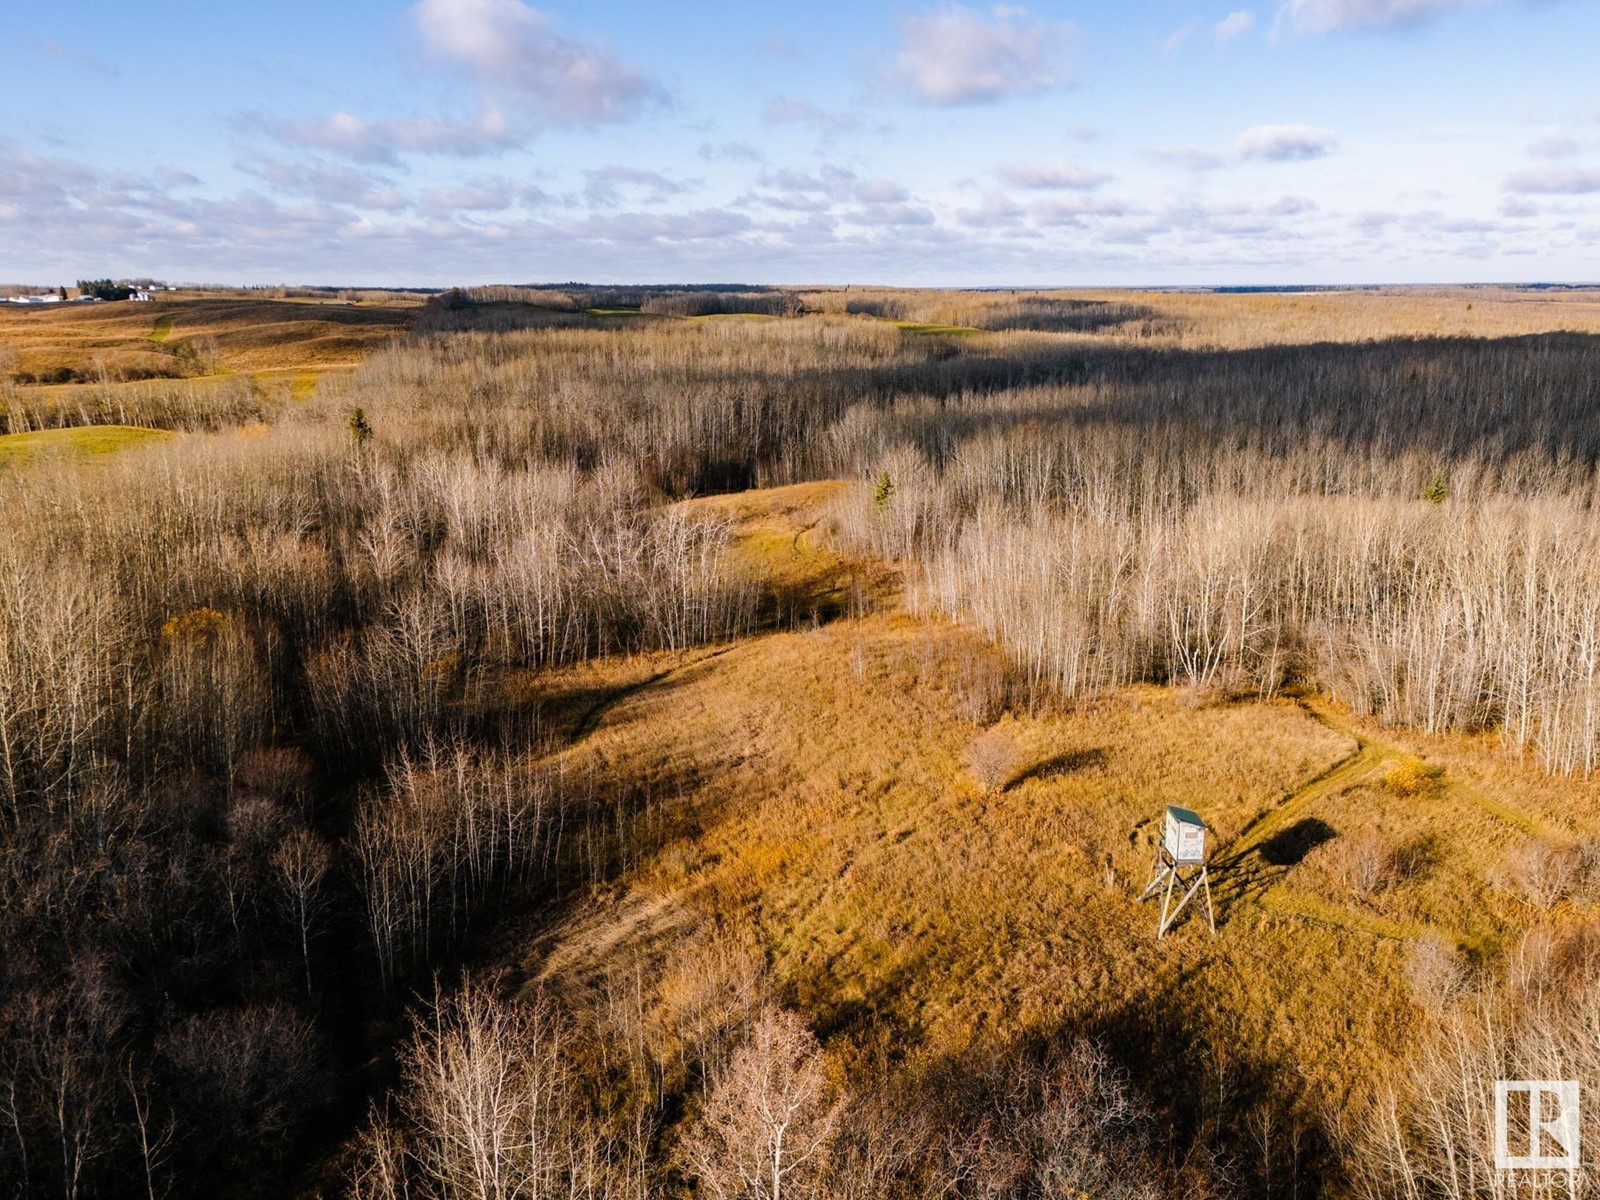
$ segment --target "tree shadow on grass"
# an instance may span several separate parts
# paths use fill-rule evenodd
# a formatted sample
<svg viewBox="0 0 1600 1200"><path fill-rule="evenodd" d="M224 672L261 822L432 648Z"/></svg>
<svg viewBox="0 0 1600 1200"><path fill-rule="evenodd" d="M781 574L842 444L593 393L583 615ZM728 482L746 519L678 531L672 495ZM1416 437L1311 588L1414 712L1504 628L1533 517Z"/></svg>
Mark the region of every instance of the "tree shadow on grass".
<svg viewBox="0 0 1600 1200"><path fill-rule="evenodd" d="M1265 862L1274 867L1289 867L1299 864L1313 849L1337 837L1337 831L1323 820L1308 816L1292 824L1274 834L1259 845L1258 850Z"/></svg>
<svg viewBox="0 0 1600 1200"><path fill-rule="evenodd" d="M1337 836L1337 831L1325 821L1314 817L1307 817L1293 823L1239 854L1226 853L1211 864L1218 927L1226 925L1236 906L1258 898L1278 881L1288 869L1300 863L1312 850Z"/></svg>
<svg viewBox="0 0 1600 1200"><path fill-rule="evenodd" d="M1008 791L1031 779L1046 780L1104 765L1108 756L1100 748L1081 748L1068 751L1043 759L1016 775L1007 786Z"/></svg>

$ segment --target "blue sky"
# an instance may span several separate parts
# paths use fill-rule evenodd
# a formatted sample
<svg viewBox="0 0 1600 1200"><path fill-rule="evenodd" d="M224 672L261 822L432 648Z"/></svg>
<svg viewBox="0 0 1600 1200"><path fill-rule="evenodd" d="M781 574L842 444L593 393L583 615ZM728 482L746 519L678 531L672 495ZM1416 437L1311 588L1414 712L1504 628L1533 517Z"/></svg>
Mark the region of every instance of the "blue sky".
<svg viewBox="0 0 1600 1200"><path fill-rule="evenodd" d="M1600 6L1583 0L1149 0L1143 3L899 4L494 0L279 0L271 5L63 0L0 8L0 281L54 283L89 275L147 274L184 281L406 284L544 280L818 282L956 285L1600 281Z"/></svg>

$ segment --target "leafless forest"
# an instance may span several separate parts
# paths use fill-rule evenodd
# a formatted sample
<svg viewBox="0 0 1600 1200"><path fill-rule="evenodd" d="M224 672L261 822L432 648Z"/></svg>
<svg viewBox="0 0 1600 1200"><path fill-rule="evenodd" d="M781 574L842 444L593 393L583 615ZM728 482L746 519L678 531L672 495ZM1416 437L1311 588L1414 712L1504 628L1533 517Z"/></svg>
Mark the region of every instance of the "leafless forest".
<svg viewBox="0 0 1600 1200"><path fill-rule="evenodd" d="M301 400L245 386L168 383L59 403L11 398L13 429L112 419L188 432L87 466L60 460L0 471L0 1196L32 1198L348 1195L367 1200L554 1197L877 1197L1490 1196L1463 1075L1512 1062L1552 1074L1575 1044L1594 1050L1591 942L1539 943L1484 969L1464 1005L1449 952L1416 968L1441 1017L1387 1117L1314 1114L1318 1133L1263 1173L1221 1095L1147 1093L1112 1038L1069 1037L906 1068L891 1039L841 1064L737 936L695 944L699 988L669 1028L625 989L585 1012L508 1000L481 948L502 921L537 922L648 851L659 833L635 794L551 766L555 733L519 689L545 672L602 657L717 645L764 632L789 615L735 547L731 523L677 500L810 479L851 479L826 534L841 551L902 567L912 607L971 625L1006 652L1017 704L1063 704L1136 681L1263 696L1307 686L1399 727L1482 733L1531 769L1582 778L1600 766L1600 342L1581 332L1230 347L1194 345L1182 317L1133 301L708 293L456 292L430 304L415 332Z"/></svg>

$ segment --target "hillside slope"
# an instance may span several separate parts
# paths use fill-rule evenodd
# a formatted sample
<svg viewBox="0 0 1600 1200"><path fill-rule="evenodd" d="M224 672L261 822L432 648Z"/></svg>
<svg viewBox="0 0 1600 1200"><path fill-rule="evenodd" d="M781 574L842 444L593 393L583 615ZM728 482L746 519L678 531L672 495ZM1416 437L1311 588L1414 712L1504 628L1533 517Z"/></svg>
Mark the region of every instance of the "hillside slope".
<svg viewBox="0 0 1600 1200"><path fill-rule="evenodd" d="M1233 699L1138 686L1070 707L1024 702L995 652L966 630L909 616L882 568L856 611L649 667L618 662L583 668L584 689L620 688L582 723L562 759L563 774L594 779L648 836L646 852L551 931L505 943L526 988L597 1006L642 980L655 1022L680 1025L720 971L762 972L812 1022L841 1063L885 1049L923 1065L956 1056L979 1040L1021 1045L1067 1032L1097 1035L1144 1086L1175 1111L1195 1112L1202 1076L1248 1097L1269 1093L1323 1137L1319 1115L1359 1105L1376 1077L1394 1069L1430 1011L1416 981L1419 952L1487 962L1542 916L1515 893L1489 884L1506 855L1540 832L1578 833L1555 792L1469 741L1423 743L1357 722L1329 698ZM793 588L807 580L823 596L872 571L826 550L828 486L808 485L711 500L740 519L746 551ZM1148 876L1159 814L1169 802L1197 808L1215 828L1216 938L1194 914L1158 942L1153 909L1135 900ZM986 792L963 764L964 751L989 727L1014 756L1000 788ZM1401 864L1371 888L1353 885L1344 864L1378 830Z"/></svg>

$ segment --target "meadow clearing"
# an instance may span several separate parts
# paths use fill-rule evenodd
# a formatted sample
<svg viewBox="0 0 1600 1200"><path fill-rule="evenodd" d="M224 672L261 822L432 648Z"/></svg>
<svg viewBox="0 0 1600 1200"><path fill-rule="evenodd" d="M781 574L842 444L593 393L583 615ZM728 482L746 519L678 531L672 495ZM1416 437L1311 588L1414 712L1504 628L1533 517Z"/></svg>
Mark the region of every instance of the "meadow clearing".
<svg viewBox="0 0 1600 1200"><path fill-rule="evenodd" d="M763 1196L833 1197L1498 1197L1483 1095L1488 1080L1592 1073L1600 878L1600 619L1595 606L1600 302L1587 290L1425 289L1279 294L495 288L335 307L217 296L5 318L1 502L0 650L0 1018L0 1170L28 1196ZM1165 804L1197 809L1211 825L1216 935L1192 912L1163 940L1139 901ZM213 369L177 380L135 378L181 337L214 339ZM102 379L64 386L36 378L100 358Z"/></svg>

